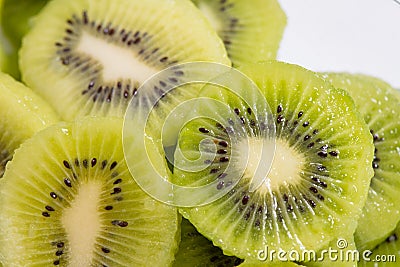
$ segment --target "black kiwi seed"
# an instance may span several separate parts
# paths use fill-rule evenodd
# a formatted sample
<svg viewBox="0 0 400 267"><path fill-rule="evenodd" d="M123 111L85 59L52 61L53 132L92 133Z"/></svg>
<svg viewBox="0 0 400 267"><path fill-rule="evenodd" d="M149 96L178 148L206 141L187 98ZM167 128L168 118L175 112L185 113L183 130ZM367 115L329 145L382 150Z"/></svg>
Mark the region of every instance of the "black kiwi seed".
<svg viewBox="0 0 400 267"><path fill-rule="evenodd" d="M68 161L64 160L63 163L63 164L67 169L71 169L71 167Z"/></svg>
<svg viewBox="0 0 400 267"><path fill-rule="evenodd" d="M59 265L60 264L60 260L55 260L53 263L53 265Z"/></svg>
<svg viewBox="0 0 400 267"><path fill-rule="evenodd" d="M56 256L60 256L64 253L63 252L62 250L58 250L55 254Z"/></svg>
<svg viewBox="0 0 400 267"><path fill-rule="evenodd" d="M246 196L243 196L242 200L242 204L245 205L247 204L250 198L250 196L248 195L244 195Z"/></svg>
<svg viewBox="0 0 400 267"><path fill-rule="evenodd" d="M111 195L120 193L121 191L122 193L122 189L117 187L118 188L113 188L113 193L112 191Z"/></svg>
<svg viewBox="0 0 400 267"><path fill-rule="evenodd" d="M114 184L118 184L122 182L122 179L119 178L112 183Z"/></svg>
<svg viewBox="0 0 400 267"><path fill-rule="evenodd" d="M97 159L96 158L92 158L91 163L91 167L94 167L96 164L97 163Z"/></svg>
<svg viewBox="0 0 400 267"><path fill-rule="evenodd" d="M218 169L211 169L210 172L210 174L213 174L218 172L220 170Z"/></svg>
<svg viewBox="0 0 400 267"><path fill-rule="evenodd" d="M229 161L229 157L221 157L219 160L219 162L228 162Z"/></svg>
<svg viewBox="0 0 400 267"><path fill-rule="evenodd" d="M304 113L301 111L299 112L297 117L300 118L301 118Z"/></svg>
<svg viewBox="0 0 400 267"><path fill-rule="evenodd" d="M386 242L390 243L391 242L397 241L398 239L397 235L395 234L393 234L387 238L386 241Z"/></svg>
<svg viewBox="0 0 400 267"><path fill-rule="evenodd" d="M72 184L70 179L68 178L64 178L64 182L66 186L71 187L72 187Z"/></svg>
<svg viewBox="0 0 400 267"><path fill-rule="evenodd" d="M42 212L42 215L45 217L50 217L50 214L47 212Z"/></svg>
<svg viewBox="0 0 400 267"><path fill-rule="evenodd" d="M309 190L314 193L318 193L318 190L314 187L310 187Z"/></svg>
<svg viewBox="0 0 400 267"><path fill-rule="evenodd" d="M105 168L107 164L107 160L103 160L101 163L101 169L104 169Z"/></svg>
<svg viewBox="0 0 400 267"><path fill-rule="evenodd" d="M217 188L219 190L221 190L224 186L224 181L220 181L219 183L218 181Z"/></svg>
<svg viewBox="0 0 400 267"><path fill-rule="evenodd" d="M208 133L211 132L207 129L203 127L200 127L199 130L201 133Z"/></svg>
<svg viewBox="0 0 400 267"><path fill-rule="evenodd" d="M277 120L277 122L278 124L283 122L284 120L284 119L283 115L278 115Z"/></svg>
<svg viewBox="0 0 400 267"><path fill-rule="evenodd" d="M325 151L320 151L319 153L318 151L318 156L320 156L322 158L326 158L328 155L329 154Z"/></svg>
<svg viewBox="0 0 400 267"><path fill-rule="evenodd" d="M113 206L107 206L106 205L105 210L112 210L113 208Z"/></svg>
<svg viewBox="0 0 400 267"><path fill-rule="evenodd" d="M338 156L338 152L336 151L330 151L329 154L334 157L337 157Z"/></svg>
<svg viewBox="0 0 400 267"><path fill-rule="evenodd" d="M277 113L281 113L283 110L283 109L282 105L278 105L277 109Z"/></svg>
<svg viewBox="0 0 400 267"><path fill-rule="evenodd" d="M217 154L226 154L229 152L225 149L219 149L218 151L217 149Z"/></svg>
<svg viewBox="0 0 400 267"><path fill-rule="evenodd" d="M117 165L117 163L115 160L110 166L110 170L114 169Z"/></svg>
<svg viewBox="0 0 400 267"><path fill-rule="evenodd" d="M110 253L110 249L103 247L100 249L105 253Z"/></svg>
<svg viewBox="0 0 400 267"><path fill-rule="evenodd" d="M55 211L53 207L52 209L52 207L47 205L46 207L45 205L45 209L48 211Z"/></svg>
<svg viewBox="0 0 400 267"><path fill-rule="evenodd" d="M57 194L53 192L50 192L50 196L54 199L58 198L57 197Z"/></svg>
<svg viewBox="0 0 400 267"><path fill-rule="evenodd" d="M125 227L129 226L128 225L128 222L124 221L117 220L113 220L111 223L116 226Z"/></svg>

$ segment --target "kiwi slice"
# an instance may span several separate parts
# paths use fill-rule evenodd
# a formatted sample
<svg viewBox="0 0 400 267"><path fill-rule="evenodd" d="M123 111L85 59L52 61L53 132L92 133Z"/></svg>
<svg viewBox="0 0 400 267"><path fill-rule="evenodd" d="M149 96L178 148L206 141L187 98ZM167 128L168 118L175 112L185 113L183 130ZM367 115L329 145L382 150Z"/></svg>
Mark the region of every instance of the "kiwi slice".
<svg viewBox="0 0 400 267"><path fill-rule="evenodd" d="M192 0L208 19L223 41L229 56L234 66L238 66L244 63L254 62L272 59L276 58L280 42L282 38L284 29L286 25L286 17L277 0L257 0L253 1L233 0Z"/></svg>
<svg viewBox="0 0 400 267"><path fill-rule="evenodd" d="M280 62L267 62L239 68L257 84L272 110L272 117L276 124L275 152L271 168L264 159L273 152L270 145L273 140L265 135L265 124L259 123L253 103L244 103L240 98L223 88L205 86L203 94L227 104L230 111L220 112L217 107L215 114L221 114L218 120L205 118L194 119L185 124L180 133L175 157L173 178L175 183L189 186L216 181L216 190L228 188L229 192L212 203L197 207L180 208L180 213L193 224L198 231L223 249L225 255L234 255L243 259L257 259L257 252L267 246L275 251L286 250L322 249L339 236L348 236L354 232L358 218L367 196L368 186L373 173L371 164L374 150L372 138L367 126L356 110L352 100L345 91L336 89L312 72L298 66ZM215 145L214 157L203 170L196 172L184 170L176 166L190 166L199 161L190 161L201 157L202 144L208 140ZM261 185L252 188L255 176L265 172ZM232 183L238 174L242 176L237 184ZM235 172L235 166L242 166L246 162L244 172L240 168ZM236 129L243 129L248 135L240 135Z"/></svg>
<svg viewBox="0 0 400 267"><path fill-rule="evenodd" d="M362 257L360 262L358 266L363 267L363 266L368 267L395 267L399 266L398 261L400 257L400 243L399 239L400 235L400 228L398 225L394 231L381 243L375 248L371 251L367 251L363 258Z"/></svg>
<svg viewBox="0 0 400 267"><path fill-rule="evenodd" d="M192 224L188 220L183 218L181 225L181 241L179 245L179 250L175 257L175 261L173 265L175 267L194 266L192 267L207 266L211 267L214 266L216 267L221 266L230 267L237 266L244 261L234 256L228 256L224 255L221 249L217 247L213 246L212 242L200 234Z"/></svg>
<svg viewBox="0 0 400 267"><path fill-rule="evenodd" d="M3 25L4 33L7 35L14 46L18 47L20 46L22 37L28 32L31 24L34 17L44 6L49 0L26 0L22 1L14 0L3 0L3 8L1 14L1 24Z"/></svg>
<svg viewBox="0 0 400 267"><path fill-rule="evenodd" d="M20 75L18 67L18 51L21 45L22 38L30 28L33 18L48 1L49 0L29 0L25 1L13 0L2 0L2 9L0 9L0 22L5 37L9 43L6 70L12 74L16 79L20 79Z"/></svg>
<svg viewBox="0 0 400 267"><path fill-rule="evenodd" d="M0 178L3 176L7 162L11 160L15 149L17 149L22 142L29 138L37 132L60 120L54 110L41 98L24 85L7 74L0 72L0 115L1 119L0 124Z"/></svg>
<svg viewBox="0 0 400 267"><path fill-rule="evenodd" d="M196 61L212 61L230 65L223 43L198 9L188 0L174 0L170 1L158 0L135 1L127 0L114 1L110 0L56 0L48 3L36 17L32 28L23 40L20 52L20 67L23 80L52 104L65 120L70 120L76 117L91 114L102 116L123 116L129 102L146 79L164 68L183 62ZM168 83L174 83L179 77L179 72L165 80L160 81L157 87L151 89L158 92Z"/></svg>
<svg viewBox="0 0 400 267"><path fill-rule="evenodd" d="M329 73L324 76L335 86L341 88L346 89L353 98L357 108L363 116L369 128L374 140L375 151L372 166L374 170L374 176L371 181L366 205L363 209L355 235L356 246L361 250L372 249L386 238L393 231L400 220L400 201L398 193L400 189L400 155L398 151L400 140L400 120L398 115L400 112L400 103L393 88L384 82L380 81L376 78L358 74L359 75L340 73Z"/></svg>
<svg viewBox="0 0 400 267"><path fill-rule="evenodd" d="M3 10L4 0L0 0L0 71L2 71L10 74L17 78L19 77L19 73L17 61L17 49L13 46L12 45L9 39L5 34L3 29L5 25L1 22L4 18L2 10Z"/></svg>
<svg viewBox="0 0 400 267"><path fill-rule="evenodd" d="M61 123L47 128L24 143L17 151L0 184L0 252L5 266L165 266L172 264L179 240L178 227L180 222L176 208L155 201L138 187L127 168L122 151L122 120L115 118L85 118L71 123Z"/></svg>

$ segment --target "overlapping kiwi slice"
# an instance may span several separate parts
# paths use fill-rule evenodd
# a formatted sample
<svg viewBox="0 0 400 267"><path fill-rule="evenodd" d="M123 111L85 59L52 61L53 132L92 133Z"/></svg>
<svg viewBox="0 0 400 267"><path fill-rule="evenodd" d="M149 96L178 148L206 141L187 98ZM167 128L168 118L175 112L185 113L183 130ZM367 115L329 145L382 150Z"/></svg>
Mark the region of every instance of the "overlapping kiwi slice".
<svg viewBox="0 0 400 267"><path fill-rule="evenodd" d="M3 11L4 1L5 0L0 0L0 71L1 71L12 74L14 77L18 77L19 73L17 61L17 49L11 45L11 43L9 39L4 32L4 23L1 22L6 19L4 19Z"/></svg>
<svg viewBox="0 0 400 267"><path fill-rule="evenodd" d="M229 193L210 204L197 207L179 209L183 216L191 221L198 231L222 248L225 254L234 255L242 259L257 260L257 252L267 247L277 251L286 250L322 249L339 236L348 236L354 232L358 218L367 196L368 186L373 173L372 164L374 148L372 137L366 124L356 110L352 100L345 91L336 89L312 72L295 65L276 62L249 65L241 68L259 87L272 111L271 115L276 125L275 151L271 168L264 160L264 156L274 151L269 144L274 141L264 134L266 125L258 121L258 112L252 103L244 103L240 98L223 88L205 88L204 93L214 99L218 99L229 106L231 112L220 112L225 116L218 119L199 118L189 121L181 131L175 157L174 182L184 185L201 184L215 180L217 190L230 187ZM202 171L194 172L176 168L200 157L203 142L215 143L214 157ZM261 185L252 189L253 177L265 172ZM248 134L241 136L235 135L236 129L242 129ZM239 169L234 173L235 166L243 166L243 162L248 163L244 171ZM243 176L236 186L232 182L238 174ZM229 166L230 173L225 172Z"/></svg>
<svg viewBox="0 0 400 267"><path fill-rule="evenodd" d="M6 164L11 160L15 150L23 142L37 132L58 121L59 119L54 110L41 98L24 85L8 75L0 72L0 131L0 178L3 176Z"/></svg>
<svg viewBox="0 0 400 267"><path fill-rule="evenodd" d="M18 79L20 78L20 73L18 67L18 51L21 45L22 38L30 28L33 18L48 1L49 0L29 0L25 1L13 0L2 0L0 4L3 8L0 8L0 23L4 36L4 40L7 44L7 51L5 61L4 70Z"/></svg>
<svg viewBox="0 0 400 267"><path fill-rule="evenodd" d="M395 267L399 266L398 261L400 257L400 243L399 239L400 235L400 226L397 226L394 232L393 232L381 243L375 248L371 251L367 251L362 258L358 266L373 267Z"/></svg>
<svg viewBox="0 0 400 267"><path fill-rule="evenodd" d="M195 5L188 0L174 0L170 1L158 0L135 1L125 0L56 0L48 3L35 18L34 26L24 38L20 52L20 67L23 80L47 99L61 115L64 119L69 120L81 115L92 114L103 116L113 115L122 117L131 98L136 94L139 87L145 80L162 69L181 62L198 61L211 61L231 65L221 40ZM157 88L152 88L160 92L165 84L177 81L177 75L159 83Z"/></svg>
<svg viewBox="0 0 400 267"><path fill-rule="evenodd" d="M400 112L400 103L396 95L396 91L383 81L373 77L358 74L330 73L324 76L337 87L346 89L353 98L359 111L361 112L373 138L375 148L372 166L374 170L374 176L371 181L367 201L360 218L358 227L355 233L355 239L357 247L361 250L372 249L381 242L394 230L400 219L400 203L399 199L400 179L400 156L399 151L400 137L400 119L398 115Z"/></svg>
<svg viewBox="0 0 400 267"><path fill-rule="evenodd" d="M156 201L142 191L131 176L125 163L122 148L122 120L108 118L85 118L72 123L61 123L47 128L28 140L16 151L15 156L1 181L0 190L0 232L0 252L5 266L167 266L172 263L179 239L178 227L180 222L176 209Z"/></svg>
<svg viewBox="0 0 400 267"><path fill-rule="evenodd" d="M213 246L212 242L200 234L196 229L187 219L183 218L181 225L181 241L179 245L179 250L175 257L174 267L178 267L193 266L193 267L208 266L213 267L221 266L230 267L237 266L244 261L234 256L228 256L224 255L221 249L217 247Z"/></svg>
<svg viewBox="0 0 400 267"><path fill-rule="evenodd" d="M257 0L253 1L233 0L192 0L208 19L223 41L229 56L235 67L244 63L275 59L286 23L286 17L277 0Z"/></svg>

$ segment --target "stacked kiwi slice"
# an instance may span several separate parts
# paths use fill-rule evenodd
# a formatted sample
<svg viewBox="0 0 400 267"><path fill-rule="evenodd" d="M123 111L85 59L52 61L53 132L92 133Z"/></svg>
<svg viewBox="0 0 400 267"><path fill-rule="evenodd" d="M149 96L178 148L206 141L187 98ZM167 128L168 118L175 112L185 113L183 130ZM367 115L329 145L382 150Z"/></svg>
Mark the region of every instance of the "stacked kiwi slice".
<svg viewBox="0 0 400 267"><path fill-rule="evenodd" d="M1 116L0 127L1 131L0 138L0 179L3 175L7 163L12 159L14 152L25 140L29 138L37 132L59 121L58 116L49 104L27 87L13 78L9 75L4 73L0 73L0 91L1 95L0 102L0 118Z"/></svg>
<svg viewBox="0 0 400 267"><path fill-rule="evenodd" d="M400 210L398 196L398 192L400 177L400 155L398 151L400 139L399 140L400 120L398 116L400 109L400 104L396 95L396 91L384 82L376 78L364 75L354 75L339 73L331 73L324 76L336 86L345 89L352 95L357 106L369 128L374 141L374 158L372 164L374 171L374 175L370 185L367 201L360 218L355 236L357 247L362 250L367 249L371 249L387 238L389 234L393 231L400 220ZM384 217L384 220L377 219Z"/></svg>
<svg viewBox="0 0 400 267"><path fill-rule="evenodd" d="M271 115L276 127L275 153L269 172L259 187L252 190L253 179L260 169L269 167L263 157L269 153L271 140L262 118L257 113L257 105L253 103L246 103L225 90L216 88L206 88L204 94L228 104L231 112L222 112L217 121L206 118L194 119L187 123L181 130L178 143L180 150L175 156L176 165L184 166L199 155L202 141L209 140L216 145L216 155L207 168L198 172L174 169L174 178L177 183L185 185L201 184L206 180L217 180L217 189L231 188L228 193L216 201L200 207L180 208L181 214L192 222L199 231L223 249L225 253L244 259L257 260L259 250L267 247L272 250L318 250L325 247L339 236L351 236L355 230L358 217L365 202L368 188L373 172L371 164L373 157L373 147L372 138L362 118L356 110L352 99L344 91L336 89L315 74L298 66L279 62L261 63L239 68L244 72L258 85L272 111ZM241 161L248 161L244 172L234 166L242 166ZM234 186L236 173L241 173L242 179ZM234 133L243 127L247 135ZM241 137L230 138L235 134Z"/></svg>
<svg viewBox="0 0 400 267"><path fill-rule="evenodd" d="M400 173L400 94L384 81L372 76L346 73L317 73L297 65L276 61L276 56L286 23L286 16L277 0L51 0L0 0L0 90L0 262L2 266L208 266L396 266L393 257L399 257L400 209L398 198ZM332 260L323 252L332 249L361 255L357 260ZM149 184L173 201L164 201L147 190L143 184ZM209 80L195 79L198 69L186 66L202 66ZM317 258L294 257L314 250ZM298 252L279 259L277 252ZM389 259L387 265L375 260L382 255ZM163 177L159 185L148 174ZM181 194L181 188L195 194ZM369 250L369 260L362 257ZM143 117L147 123L142 129Z"/></svg>

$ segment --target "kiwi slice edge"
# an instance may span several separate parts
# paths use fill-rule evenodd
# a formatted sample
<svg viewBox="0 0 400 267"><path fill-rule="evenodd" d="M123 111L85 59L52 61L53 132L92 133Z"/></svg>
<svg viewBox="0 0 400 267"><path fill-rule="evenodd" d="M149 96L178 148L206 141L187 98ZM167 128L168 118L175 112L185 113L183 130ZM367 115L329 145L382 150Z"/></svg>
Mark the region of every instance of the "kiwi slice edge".
<svg viewBox="0 0 400 267"><path fill-rule="evenodd" d="M373 144L368 129L361 116L356 110L353 101L345 91L336 89L312 72L291 64L276 62L267 62L262 64L240 69L252 78L265 94L277 121L278 138L288 138L297 148L311 151L317 156L307 157L317 161L308 165L313 167L314 176L308 177L312 182L301 186L304 190L300 196L293 194L297 189L283 191L266 189L262 195L248 193L246 185L239 185L229 194L209 205L193 208L181 208L180 212L195 225L198 231L213 241L215 245L222 247L225 253L247 259L254 259L262 244L267 244L272 249L299 249L295 243L300 240L306 248L317 250L325 246L339 234L347 235L356 229L356 220L360 215L360 211L366 200L369 181L373 174L371 165L373 154ZM223 130L219 131L210 121L198 121L187 125L181 133L180 141L184 150L193 151L197 149L197 139L214 138L216 143L223 135ZM230 181L223 173L224 166L213 165L207 170L216 177L225 179L220 184L225 187ZM173 176L178 180L183 176L194 182L200 177L177 171ZM307 224L311 231L297 232L294 217L301 224ZM232 106L232 117L236 114L245 114L246 109L239 108L237 113ZM279 127L298 130L298 137L295 132L280 131ZM314 222L313 214L317 214L318 207L321 217ZM244 121L251 122L251 115L237 115L244 116ZM269 199L269 196L283 199L282 202ZM321 113L329 118L324 120L318 117ZM269 206L268 202L277 203L275 208ZM297 241L291 242L291 236L296 236ZM331 192L322 193L330 188ZM338 124L329 124L327 120ZM252 224L248 229L246 224Z"/></svg>

